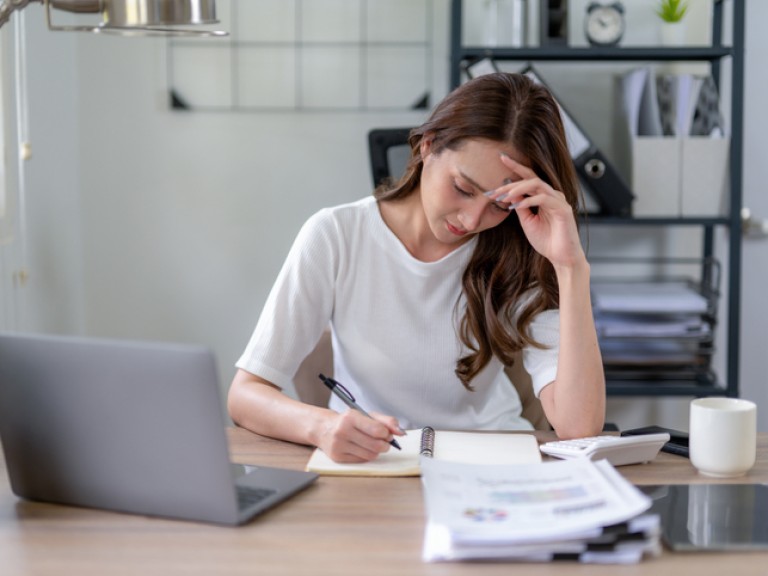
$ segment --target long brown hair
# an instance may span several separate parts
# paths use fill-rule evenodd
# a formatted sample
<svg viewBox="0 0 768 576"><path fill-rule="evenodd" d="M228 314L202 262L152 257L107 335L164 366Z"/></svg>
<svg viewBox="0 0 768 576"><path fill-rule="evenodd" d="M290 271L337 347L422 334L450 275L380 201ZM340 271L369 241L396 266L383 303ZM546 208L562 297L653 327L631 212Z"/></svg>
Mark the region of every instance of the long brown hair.
<svg viewBox="0 0 768 576"><path fill-rule="evenodd" d="M405 172L398 182L378 187L373 195L381 202L398 200L407 197L419 188L423 164L419 146L426 135L431 139L431 153L440 154L444 149L457 150L469 139L485 139L510 145L527 160L539 178L564 194L576 213L578 202L577 176L568 150L558 106L548 90L522 74L496 73L481 76L464 84L452 92L436 107L428 121L409 132L411 155ZM559 295L554 271L549 261L535 251L527 240L515 212L500 224L479 234L476 247L462 278L466 309L460 323L459 338L471 352L457 361L456 374L467 389L472 389L471 381L488 363L494 354L504 365L511 365L516 352L526 345L541 346L530 336L528 328L535 315L544 310L557 308Z"/></svg>

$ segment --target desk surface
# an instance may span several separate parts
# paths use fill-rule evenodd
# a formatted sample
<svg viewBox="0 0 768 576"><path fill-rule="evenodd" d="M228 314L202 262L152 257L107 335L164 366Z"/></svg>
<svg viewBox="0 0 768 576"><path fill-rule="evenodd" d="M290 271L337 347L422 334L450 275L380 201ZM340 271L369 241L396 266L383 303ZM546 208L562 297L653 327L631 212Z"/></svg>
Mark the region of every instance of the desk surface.
<svg viewBox="0 0 768 576"><path fill-rule="evenodd" d="M229 574L366 576L453 575L485 576L508 575L514 568L507 564L425 564L420 559L425 519L419 478L356 478L322 477L307 490L243 527L230 528L28 502L17 499L10 490L4 464L0 456L0 570L5 576L88 575L156 574L161 575ZM768 570L768 553L720 554L663 552L662 556L629 566L602 566L567 563L525 565L524 574L640 575L667 576L689 574L700 576L731 574L764 576ZM240 429L229 429L232 458L237 462L303 469L311 449L261 437ZM617 468L635 484L712 482L698 475L685 458L662 453L652 463ZM760 434L757 465L747 476L725 482L768 483L768 434Z"/></svg>

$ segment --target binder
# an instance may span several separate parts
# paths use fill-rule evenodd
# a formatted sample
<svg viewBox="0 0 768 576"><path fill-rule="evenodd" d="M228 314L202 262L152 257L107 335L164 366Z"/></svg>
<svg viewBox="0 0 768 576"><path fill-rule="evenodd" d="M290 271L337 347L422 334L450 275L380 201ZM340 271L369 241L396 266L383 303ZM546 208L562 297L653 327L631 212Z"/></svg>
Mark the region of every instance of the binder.
<svg viewBox="0 0 768 576"><path fill-rule="evenodd" d="M601 209L600 214L610 216L632 216L632 203L635 197L620 174L603 153L597 148L564 108L552 91L532 67L528 66L522 73L528 76L537 83L547 87L557 102L560 110L565 130L568 147L578 174L583 184L587 186L593 193Z"/></svg>

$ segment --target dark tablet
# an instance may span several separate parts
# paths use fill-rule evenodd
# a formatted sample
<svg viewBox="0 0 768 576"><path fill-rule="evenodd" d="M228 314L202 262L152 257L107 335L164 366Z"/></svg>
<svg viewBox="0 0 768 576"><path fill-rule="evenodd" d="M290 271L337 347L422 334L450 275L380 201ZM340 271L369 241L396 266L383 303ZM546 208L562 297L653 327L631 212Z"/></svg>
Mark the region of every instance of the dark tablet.
<svg viewBox="0 0 768 576"><path fill-rule="evenodd" d="M717 551L768 550L768 485L760 484L691 484L687 485L659 485L638 487L653 499L652 511L661 515L662 537L666 546L675 551Z"/></svg>

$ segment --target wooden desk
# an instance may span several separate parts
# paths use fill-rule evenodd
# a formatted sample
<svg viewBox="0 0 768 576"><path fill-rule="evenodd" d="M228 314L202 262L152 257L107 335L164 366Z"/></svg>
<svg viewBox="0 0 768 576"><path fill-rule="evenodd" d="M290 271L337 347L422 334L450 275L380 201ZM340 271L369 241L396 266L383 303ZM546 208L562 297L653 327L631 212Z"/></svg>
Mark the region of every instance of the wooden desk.
<svg viewBox="0 0 768 576"><path fill-rule="evenodd" d="M768 574L768 553L693 554L664 552L661 557L630 566L603 566L569 563L516 565L504 564L425 564L420 559L425 519L419 478L386 479L322 477L306 491L241 528L229 528L27 502L17 499L9 489L4 463L0 459L0 573L4 576L61 576L164 575L217 575L312 576L508 575L513 571L527 575L549 574L678 576L763 575ZM311 449L263 438L240 429L230 429L229 434L233 459L239 462L303 469ZM711 481L697 475L687 459L662 453L653 463L618 468L628 478L637 484L688 483ZM757 466L745 477L727 482L768 482L768 434L760 434Z"/></svg>

